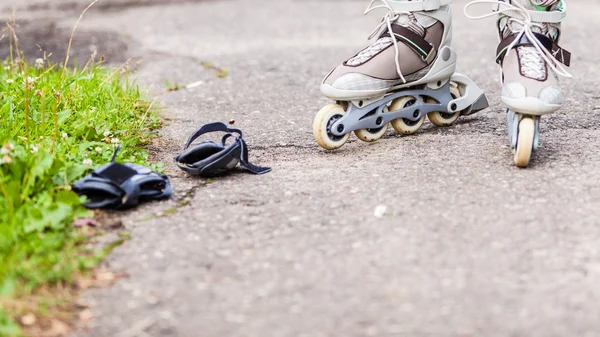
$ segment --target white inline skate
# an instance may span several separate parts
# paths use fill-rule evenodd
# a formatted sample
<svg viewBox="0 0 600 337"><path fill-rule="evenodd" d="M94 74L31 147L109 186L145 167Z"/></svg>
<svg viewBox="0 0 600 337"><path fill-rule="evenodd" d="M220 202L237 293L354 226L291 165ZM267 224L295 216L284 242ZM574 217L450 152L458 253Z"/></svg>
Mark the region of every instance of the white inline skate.
<svg viewBox="0 0 600 337"><path fill-rule="evenodd" d="M510 145L514 153L514 161L517 167L528 167L532 154L539 146L541 116L552 113L561 108L565 100L563 92L558 86L558 76L572 77L564 67L570 65L571 54L558 45L561 33L560 24L566 17L566 6L563 0L479 0L470 2L465 8L465 14L472 19L477 19L498 16L497 24L500 38L496 61L502 68L502 89L501 100L507 107L507 120ZM469 16L469 8L478 4L493 4L493 12L478 16Z"/></svg>
<svg viewBox="0 0 600 337"><path fill-rule="evenodd" d="M455 73L457 54L450 46L452 38L452 15L450 9L451 0L416 0L410 1L372 0L365 13L384 8L387 12L380 25L376 28L368 39L377 38L372 44L334 69L324 80L321 86L322 94L337 102L321 108L313 123L313 134L319 145L328 150L338 149L346 143L352 130L361 141L370 142L379 140L386 132L389 124L399 133L407 135L417 132L423 124L426 116L436 126L451 126L462 115L469 115L488 107L487 99L475 83L466 76Z"/></svg>

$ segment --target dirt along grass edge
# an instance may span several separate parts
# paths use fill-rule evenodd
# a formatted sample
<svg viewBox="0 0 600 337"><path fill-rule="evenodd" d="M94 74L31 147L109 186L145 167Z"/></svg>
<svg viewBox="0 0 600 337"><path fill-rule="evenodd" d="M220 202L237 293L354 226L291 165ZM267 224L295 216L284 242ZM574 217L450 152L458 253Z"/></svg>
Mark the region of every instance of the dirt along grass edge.
<svg viewBox="0 0 600 337"><path fill-rule="evenodd" d="M157 111L147 98L147 94L130 81L127 64L116 69L107 67L93 55L84 67L68 68L68 57L60 64L53 64L45 57L29 61L20 52L14 19L5 25L5 39L0 42L11 48L11 56L0 65L0 336L37 335L43 333L57 336L66 335L77 314L87 317L85 309L78 306L76 302L78 291L92 286L109 284L117 277L111 273L94 270L103 257L128 237L125 233L117 241L98 251L92 240L103 232L94 226L94 218L99 214L87 211L82 205L83 200L71 190L71 184L101 164L109 162L116 147L120 145L124 148L119 154L118 161L142 164L160 171L160 164L150 164L146 148L162 123ZM78 19L92 6L95 0Z"/></svg>

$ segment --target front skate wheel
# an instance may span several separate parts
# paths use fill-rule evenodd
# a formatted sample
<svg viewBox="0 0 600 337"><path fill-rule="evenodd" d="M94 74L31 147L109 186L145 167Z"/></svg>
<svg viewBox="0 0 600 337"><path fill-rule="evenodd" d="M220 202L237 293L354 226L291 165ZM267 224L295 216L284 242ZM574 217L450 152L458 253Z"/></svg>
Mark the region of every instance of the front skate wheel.
<svg viewBox="0 0 600 337"><path fill-rule="evenodd" d="M422 126L426 117L424 116L418 120L414 121L404 118L399 118L392 121L390 123L396 132L406 135L410 135L416 133ZM389 111L394 111L398 110L414 105L417 101L412 97L401 97L394 100L389 107Z"/></svg>
<svg viewBox="0 0 600 337"><path fill-rule="evenodd" d="M530 117L522 117L521 121L519 122L518 137L516 148L514 152L514 162L517 167L524 168L528 166L530 162L531 156L533 151L535 135L535 121Z"/></svg>
<svg viewBox="0 0 600 337"><path fill-rule="evenodd" d="M317 114L313 123L313 134L318 144L325 149L330 150L335 150L341 148L348 140L351 134L349 133L339 136L334 135L331 131L331 127L346 114L346 112L343 107L337 104L330 104L323 107Z"/></svg>
<svg viewBox="0 0 600 337"><path fill-rule="evenodd" d="M436 111L428 114L428 119L435 125L439 127L447 127L453 125L458 120L461 115L462 111L458 111L453 113L438 112ZM450 88L450 92L453 99L459 98L461 96L460 91L457 86L451 85ZM432 99L428 99L426 103L438 103Z"/></svg>
<svg viewBox="0 0 600 337"><path fill-rule="evenodd" d="M380 140L385 134L388 128L389 124L386 124L381 127L376 129L363 129L355 130L354 132L357 137L361 140L365 142L374 142Z"/></svg>

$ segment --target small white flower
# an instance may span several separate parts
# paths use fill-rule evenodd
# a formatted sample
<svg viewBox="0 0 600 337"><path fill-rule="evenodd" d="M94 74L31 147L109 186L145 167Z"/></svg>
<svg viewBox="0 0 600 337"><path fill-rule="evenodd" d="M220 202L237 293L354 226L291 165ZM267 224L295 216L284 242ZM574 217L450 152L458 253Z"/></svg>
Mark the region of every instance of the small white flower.
<svg viewBox="0 0 600 337"><path fill-rule="evenodd" d="M37 58L35 62L37 70L38 69L43 69L45 64L45 61L41 58Z"/></svg>
<svg viewBox="0 0 600 337"><path fill-rule="evenodd" d="M14 80L12 79L6 79L5 82L9 84L15 83L14 82Z"/></svg>
<svg viewBox="0 0 600 337"><path fill-rule="evenodd" d="M39 139L42 140L44 139L44 136L40 136Z"/></svg>
<svg viewBox="0 0 600 337"><path fill-rule="evenodd" d="M8 142L0 149L0 154L5 155L9 154L13 149L14 151L14 145L12 143Z"/></svg>
<svg viewBox="0 0 600 337"><path fill-rule="evenodd" d="M105 136L103 137L108 137L112 134L111 133L110 131L105 131L103 135Z"/></svg>
<svg viewBox="0 0 600 337"><path fill-rule="evenodd" d="M12 158L7 154L6 153L2 159L2 163L7 163L7 164L12 162Z"/></svg>
<svg viewBox="0 0 600 337"><path fill-rule="evenodd" d="M96 152L101 153L103 152L103 149L100 147L96 147L95 150Z"/></svg>
<svg viewBox="0 0 600 337"><path fill-rule="evenodd" d="M84 160L83 161L83 165L88 166L92 166L93 163L91 159L86 159Z"/></svg>
<svg viewBox="0 0 600 337"><path fill-rule="evenodd" d="M12 69L11 66L8 65L4 67L4 70L9 71Z"/></svg>
<svg viewBox="0 0 600 337"><path fill-rule="evenodd" d="M34 145L31 145L30 149L31 153L37 153L39 149L38 146Z"/></svg>
<svg viewBox="0 0 600 337"><path fill-rule="evenodd" d="M111 141L112 144L119 144L120 142L121 141L117 138L112 138Z"/></svg>
<svg viewBox="0 0 600 337"><path fill-rule="evenodd" d="M23 81L30 84L35 82L36 79L32 77L29 76Z"/></svg>
<svg viewBox="0 0 600 337"><path fill-rule="evenodd" d="M65 140L68 138L68 134L63 132L62 135L62 139Z"/></svg>

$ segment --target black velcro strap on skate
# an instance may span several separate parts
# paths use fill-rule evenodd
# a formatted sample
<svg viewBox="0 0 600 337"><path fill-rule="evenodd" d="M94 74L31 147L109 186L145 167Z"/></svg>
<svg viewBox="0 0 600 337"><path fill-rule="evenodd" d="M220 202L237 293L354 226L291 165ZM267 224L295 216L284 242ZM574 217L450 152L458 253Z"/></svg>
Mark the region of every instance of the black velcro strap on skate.
<svg viewBox="0 0 600 337"><path fill-rule="evenodd" d="M433 45L419 35L408 29L402 26L398 25L392 25L392 30L396 40L403 43L411 49L421 57L423 61L428 63L432 61L435 54L435 49ZM381 36L389 35L389 33L386 29Z"/></svg>
<svg viewBox="0 0 600 337"><path fill-rule="evenodd" d="M227 173L239 164L253 174L261 175L270 172L272 168L256 166L248 162L248 149L247 145L243 139L241 130L227 127L224 123L217 122L205 125L198 130L190 137L185 146L183 152L173 159L179 168L188 173L195 176L212 177ZM197 145L191 146L194 141L199 137L205 134L214 132L225 132L220 144L210 141L203 142ZM233 142L229 145L226 144L227 140L233 137Z"/></svg>
<svg viewBox="0 0 600 337"><path fill-rule="evenodd" d="M115 162L115 158L121 147L115 151L112 162L101 167L95 170L89 175L74 183L72 188L77 194L86 196L89 201L84 204L87 208L94 209L103 209L107 208L118 209L125 209L135 207L141 202L164 199L169 197L173 194L169 178L165 175L161 175L142 166L134 164L121 164Z"/></svg>
<svg viewBox="0 0 600 337"><path fill-rule="evenodd" d="M553 40L542 34L534 33L535 36L545 49L551 52L555 59L567 66L570 66L571 62L571 53L561 47ZM518 34L513 34L502 40L497 49L497 55L496 62L501 65L502 65L504 58L508 51L508 47L518 38ZM524 33L519 40L514 44L513 48L521 46L532 46L533 44Z"/></svg>

